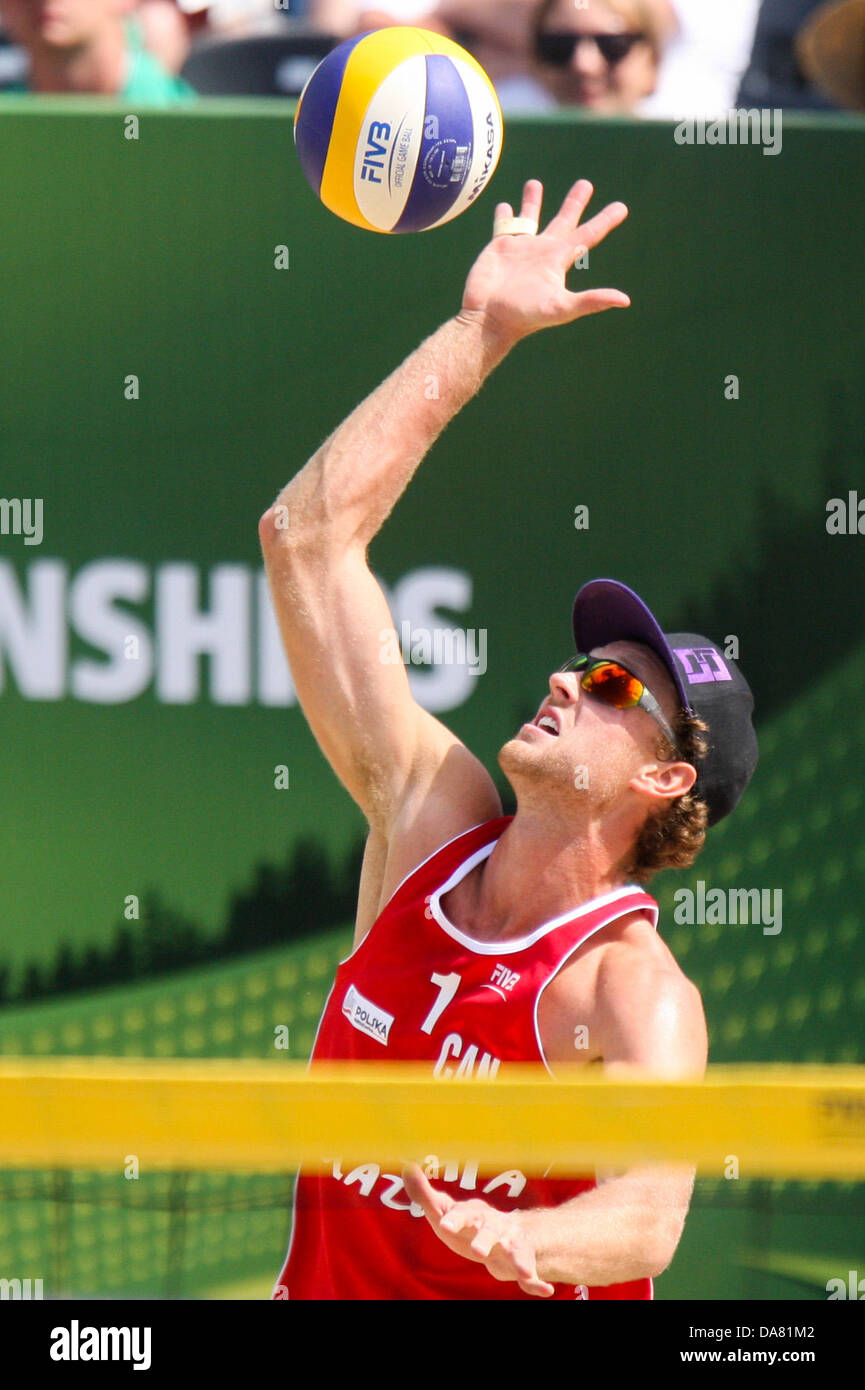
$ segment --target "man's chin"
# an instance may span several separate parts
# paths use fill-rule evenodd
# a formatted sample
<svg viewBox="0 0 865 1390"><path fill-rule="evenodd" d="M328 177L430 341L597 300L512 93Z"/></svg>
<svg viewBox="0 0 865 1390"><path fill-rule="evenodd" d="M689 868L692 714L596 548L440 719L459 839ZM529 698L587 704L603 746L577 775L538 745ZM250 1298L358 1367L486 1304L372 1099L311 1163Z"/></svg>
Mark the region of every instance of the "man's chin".
<svg viewBox="0 0 865 1390"><path fill-rule="evenodd" d="M497 756L497 762L502 772L507 776L509 768L526 767L527 755L532 751L528 746L528 741L521 740L517 735L507 741L500 749Z"/></svg>
<svg viewBox="0 0 865 1390"><path fill-rule="evenodd" d="M504 743L499 751L498 757L500 765L503 756L507 754L509 750L527 750L531 751L535 741L531 736L523 733L524 726L519 731Z"/></svg>
<svg viewBox="0 0 865 1390"><path fill-rule="evenodd" d="M554 766L543 757L551 751L543 745L552 745L555 741L540 731L524 725L519 731L500 748L497 759L500 768L507 776L510 770L517 772L525 772L531 770L535 776L555 777Z"/></svg>
<svg viewBox="0 0 865 1390"><path fill-rule="evenodd" d="M531 790L543 786L543 797L550 807L556 806L564 816L576 811L579 815L594 814L608 810L617 802L623 790L617 789L602 775L595 774L590 778L588 765L569 761L575 750L570 749L567 762L543 756L542 733L537 739L522 730L499 749L497 762L518 800L522 798L532 801Z"/></svg>

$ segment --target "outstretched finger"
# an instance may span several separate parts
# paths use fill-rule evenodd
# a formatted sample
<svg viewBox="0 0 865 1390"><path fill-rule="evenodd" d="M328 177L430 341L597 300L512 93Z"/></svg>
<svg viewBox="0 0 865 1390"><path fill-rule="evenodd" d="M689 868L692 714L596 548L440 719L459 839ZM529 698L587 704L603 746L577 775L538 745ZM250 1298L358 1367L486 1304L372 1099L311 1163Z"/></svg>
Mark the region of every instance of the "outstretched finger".
<svg viewBox="0 0 865 1390"><path fill-rule="evenodd" d="M506 202L502 202L495 205L493 221L493 234L494 238L498 234L496 229L504 225L513 220L513 209L510 203Z"/></svg>
<svg viewBox="0 0 865 1390"><path fill-rule="evenodd" d="M579 242L590 249L599 244L614 228L622 223L629 216L629 210L625 204L620 202L615 202L608 205L600 211L587 222L579 227L577 235Z"/></svg>
<svg viewBox="0 0 865 1390"><path fill-rule="evenodd" d="M534 222L536 227L539 225L544 192L542 183L536 179L530 179L524 184L520 217L529 219Z"/></svg>
<svg viewBox="0 0 865 1390"><path fill-rule="evenodd" d="M592 183L585 179L580 179L571 188L566 195L558 212L551 220L547 230L557 233L565 231L570 231L576 228L594 192Z"/></svg>
<svg viewBox="0 0 865 1390"><path fill-rule="evenodd" d="M630 308L630 298L622 292L611 288L600 288L567 295L566 309L560 323L572 322L579 318L613 308Z"/></svg>
<svg viewBox="0 0 865 1390"><path fill-rule="evenodd" d="M414 1163L403 1167L402 1175L404 1186L409 1199L421 1206L428 1219L438 1222L455 1204L455 1200L448 1195L433 1188L420 1167Z"/></svg>
<svg viewBox="0 0 865 1390"><path fill-rule="evenodd" d="M554 1286L536 1277L526 1279L522 1278L518 1280L519 1287L526 1293L538 1297L551 1297L555 1292Z"/></svg>

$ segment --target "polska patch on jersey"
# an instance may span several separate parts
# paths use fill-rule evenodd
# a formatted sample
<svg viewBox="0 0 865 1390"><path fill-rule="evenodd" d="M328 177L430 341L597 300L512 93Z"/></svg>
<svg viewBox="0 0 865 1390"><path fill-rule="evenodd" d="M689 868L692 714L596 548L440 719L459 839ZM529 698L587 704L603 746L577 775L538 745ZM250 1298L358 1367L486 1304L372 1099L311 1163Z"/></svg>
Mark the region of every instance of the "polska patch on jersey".
<svg viewBox="0 0 865 1390"><path fill-rule="evenodd" d="M342 1006L342 1012L353 1027L387 1046L390 1028L394 1021L394 1017L361 995L353 985L349 985Z"/></svg>

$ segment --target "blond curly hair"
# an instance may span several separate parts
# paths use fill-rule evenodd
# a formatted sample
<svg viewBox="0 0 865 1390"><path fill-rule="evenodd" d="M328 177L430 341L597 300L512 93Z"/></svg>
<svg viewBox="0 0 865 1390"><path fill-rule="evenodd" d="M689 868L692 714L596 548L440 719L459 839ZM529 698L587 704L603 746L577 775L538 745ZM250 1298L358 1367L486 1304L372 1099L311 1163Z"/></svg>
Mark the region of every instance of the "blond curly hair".
<svg viewBox="0 0 865 1390"><path fill-rule="evenodd" d="M630 877L641 883L647 883L655 873L665 869L686 869L693 863L705 843L709 811L707 804L700 798L697 783L694 788L657 812L651 813L642 827L625 868ZM677 738L677 750L673 749L668 740L662 734L656 756L663 762L673 758L697 765L708 749L708 725L695 716L679 711L672 726Z"/></svg>

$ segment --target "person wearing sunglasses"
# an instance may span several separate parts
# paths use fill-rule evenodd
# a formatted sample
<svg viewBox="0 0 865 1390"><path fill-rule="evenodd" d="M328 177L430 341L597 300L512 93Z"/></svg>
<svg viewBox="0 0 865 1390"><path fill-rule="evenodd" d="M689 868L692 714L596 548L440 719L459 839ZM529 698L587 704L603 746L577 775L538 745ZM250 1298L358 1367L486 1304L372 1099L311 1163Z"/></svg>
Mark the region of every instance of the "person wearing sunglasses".
<svg viewBox="0 0 865 1390"><path fill-rule="evenodd" d="M620 579L595 579L579 588L570 619L575 653L558 669L537 672L539 703L534 717L508 736L497 757L516 799L516 813L506 816L492 775L456 734L415 701L404 664L381 659L394 622L366 554L434 441L518 342L536 332L630 303L616 288L569 292L565 281L579 248L594 249L626 218L627 207L615 202L584 221L593 187L580 179L541 232L542 184L528 180L517 217L508 203L496 204L492 239L469 270L459 312L418 347L327 439L260 518L259 531L274 607L300 705L319 746L369 824L359 890L354 951L340 965L317 1032L312 1063L411 1061L442 1080L497 1078L522 1061L553 1069L574 1062L614 1076L638 1069L666 1079L700 1076L707 1061L706 1027L700 998L657 931L659 907L645 887L657 870L693 864L709 828L733 810L757 762L751 694L740 671L713 640L690 632L665 634L645 602ZM386 1173L370 1153L298 1176L291 1243L273 1298L294 1300L650 1299L653 1280L671 1261L687 1214L694 1172L679 1166L635 1165L623 1173L534 1178L511 1165L482 1173L465 1153ZM512 582L537 584L537 574L520 574L517 549ZM507 593L503 593L498 632L507 625ZM526 478L527 509L538 481Z"/></svg>
<svg viewBox="0 0 865 1390"><path fill-rule="evenodd" d="M590 0L585 8L578 8L572 0L541 0L535 19L534 44L537 78L560 105L577 105L600 114L634 113L640 102L654 91L664 45L676 28L675 14L667 0Z"/></svg>

